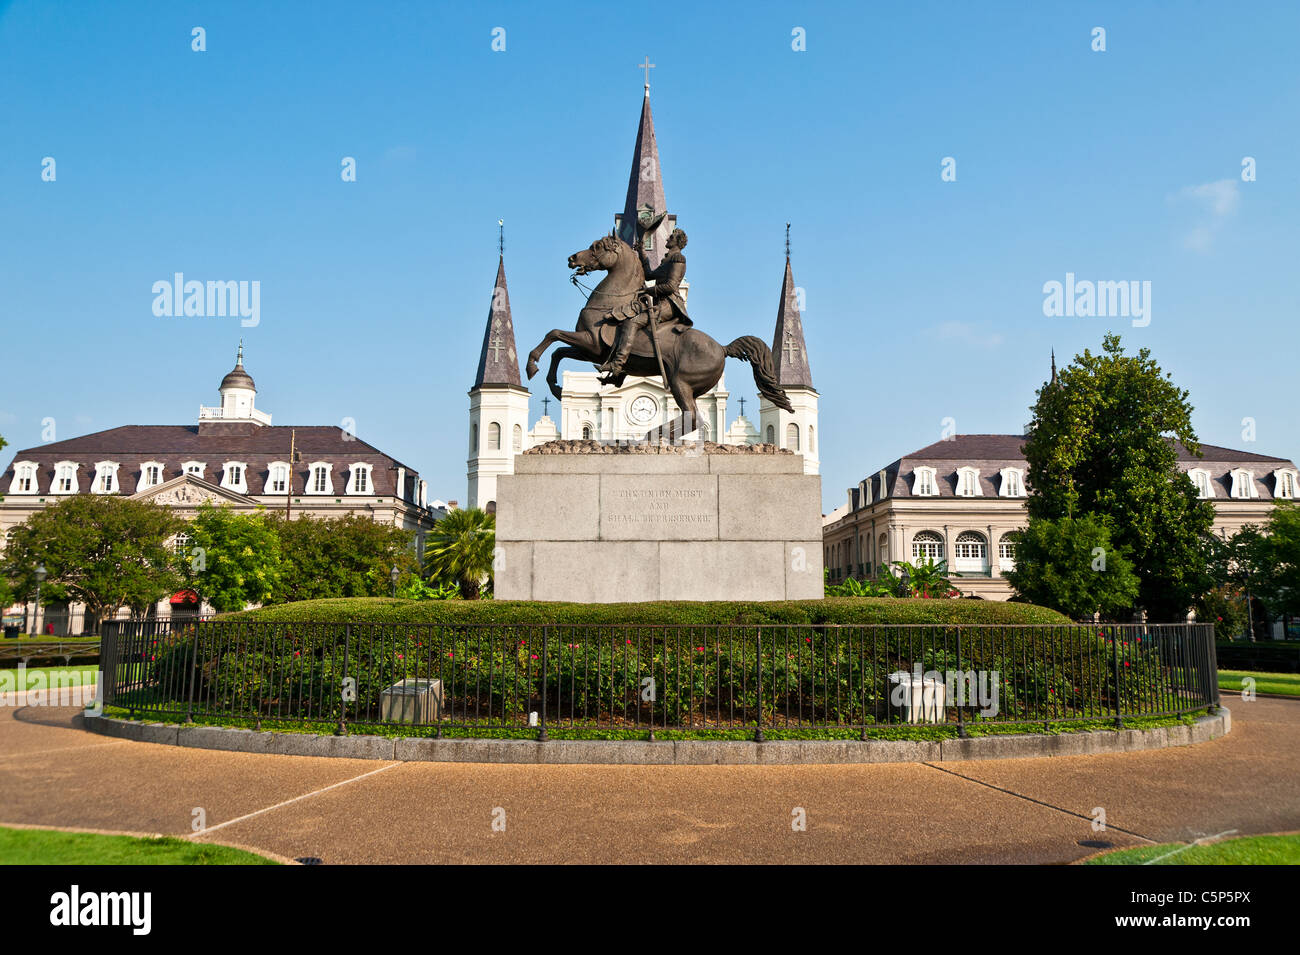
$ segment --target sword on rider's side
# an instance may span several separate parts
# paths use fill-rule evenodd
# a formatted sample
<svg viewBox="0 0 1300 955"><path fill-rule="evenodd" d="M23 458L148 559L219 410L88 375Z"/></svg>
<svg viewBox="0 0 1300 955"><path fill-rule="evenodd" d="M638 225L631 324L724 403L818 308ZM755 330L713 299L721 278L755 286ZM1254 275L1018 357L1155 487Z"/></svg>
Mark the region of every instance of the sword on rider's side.
<svg viewBox="0 0 1300 955"><path fill-rule="evenodd" d="M650 337L660 373L665 388L671 392L671 385L666 374L658 339L657 330L656 308L653 301L647 306L647 314L649 319ZM649 214L639 216L637 223L640 234L638 241L638 254L643 243L645 233L655 230L666 214L655 215L654 210L651 208L647 210Z"/></svg>

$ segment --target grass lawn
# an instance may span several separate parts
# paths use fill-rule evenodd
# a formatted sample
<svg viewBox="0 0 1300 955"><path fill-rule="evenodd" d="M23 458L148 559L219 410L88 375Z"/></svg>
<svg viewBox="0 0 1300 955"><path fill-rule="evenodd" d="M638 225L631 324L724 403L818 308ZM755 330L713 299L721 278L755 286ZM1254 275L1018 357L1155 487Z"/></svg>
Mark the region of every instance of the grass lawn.
<svg viewBox="0 0 1300 955"><path fill-rule="evenodd" d="M32 667L25 670L26 687L17 686L18 672L16 668L0 669L0 688L7 690L22 690L30 688L48 689L53 685L59 685L68 687L95 684L99 667L98 665L76 665L68 667ZM55 674L59 675L58 683L52 685L50 677ZM45 674L44 679L37 678L35 674Z"/></svg>
<svg viewBox="0 0 1300 955"><path fill-rule="evenodd" d="M168 837L152 838L76 833L37 829L16 829L0 827L0 865L275 865L275 861L253 853L227 847Z"/></svg>
<svg viewBox="0 0 1300 955"><path fill-rule="evenodd" d="M1120 850L1101 855L1088 861L1088 865L1126 865L1143 864L1166 865L1300 865L1300 834L1242 837L1201 845L1169 844Z"/></svg>
<svg viewBox="0 0 1300 955"><path fill-rule="evenodd" d="M1233 670L1220 669L1218 673L1218 683L1220 690L1241 691L1243 677L1254 677L1256 692L1290 696L1300 696L1300 674Z"/></svg>

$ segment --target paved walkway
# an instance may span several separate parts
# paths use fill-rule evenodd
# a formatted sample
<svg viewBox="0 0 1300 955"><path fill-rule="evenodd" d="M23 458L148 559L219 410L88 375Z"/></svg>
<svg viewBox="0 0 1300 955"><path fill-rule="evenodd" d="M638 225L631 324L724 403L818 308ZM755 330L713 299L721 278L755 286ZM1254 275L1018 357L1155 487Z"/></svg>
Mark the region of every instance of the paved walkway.
<svg viewBox="0 0 1300 955"><path fill-rule="evenodd" d="M204 751L103 738L81 729L76 709L0 706L0 822L191 836L195 809L204 810L208 831L202 838L328 863L563 862L1066 863L1095 852L1079 842L1102 839L1119 847L1190 839L1234 829L1242 834L1300 830L1300 700L1262 700L1248 703L1224 697L1234 716L1229 736L1193 747L1119 754L961 763L806 766L542 766L381 762ZM1105 808L1108 830L1091 829L1093 807ZM806 812L807 831L792 830L796 807Z"/></svg>

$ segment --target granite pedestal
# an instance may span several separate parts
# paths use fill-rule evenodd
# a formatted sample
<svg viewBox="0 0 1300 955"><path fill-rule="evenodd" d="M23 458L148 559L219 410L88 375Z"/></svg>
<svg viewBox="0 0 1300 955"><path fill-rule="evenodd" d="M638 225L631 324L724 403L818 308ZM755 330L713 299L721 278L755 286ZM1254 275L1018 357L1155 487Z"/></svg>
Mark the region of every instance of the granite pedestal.
<svg viewBox="0 0 1300 955"><path fill-rule="evenodd" d="M614 452L592 442L554 442L515 457L515 474L498 477L496 598L592 602L819 599L823 594L820 477L804 474L801 456L784 452L719 450L728 446L623 449Z"/></svg>

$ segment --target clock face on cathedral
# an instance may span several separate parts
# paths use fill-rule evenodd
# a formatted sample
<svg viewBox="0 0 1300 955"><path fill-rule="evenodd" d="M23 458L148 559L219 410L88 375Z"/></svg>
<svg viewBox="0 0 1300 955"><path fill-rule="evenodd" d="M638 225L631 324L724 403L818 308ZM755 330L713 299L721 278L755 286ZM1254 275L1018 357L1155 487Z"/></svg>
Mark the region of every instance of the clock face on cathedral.
<svg viewBox="0 0 1300 955"><path fill-rule="evenodd" d="M631 402L628 409L628 416L634 422L642 425L647 424L655 418L658 410L657 402L651 396L641 395Z"/></svg>

